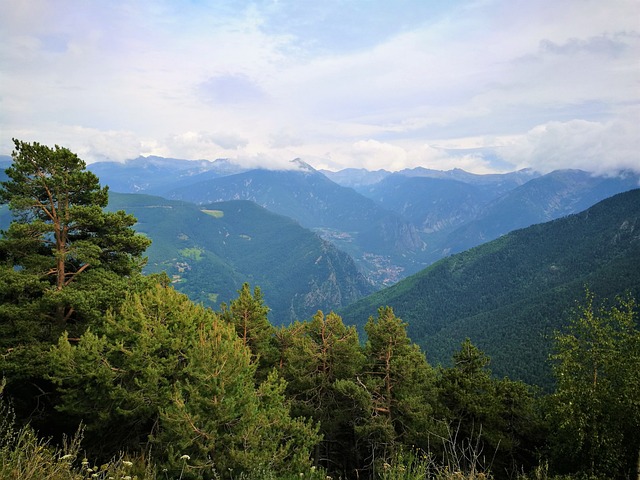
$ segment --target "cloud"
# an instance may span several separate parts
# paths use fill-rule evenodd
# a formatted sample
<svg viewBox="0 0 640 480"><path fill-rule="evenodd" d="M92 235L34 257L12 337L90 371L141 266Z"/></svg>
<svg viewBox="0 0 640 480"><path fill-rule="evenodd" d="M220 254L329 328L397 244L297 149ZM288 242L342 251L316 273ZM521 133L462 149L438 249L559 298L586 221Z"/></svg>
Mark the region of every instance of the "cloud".
<svg viewBox="0 0 640 480"><path fill-rule="evenodd" d="M3 40L0 44L0 131L10 136L77 147L93 159L154 154L178 158L240 158L248 162L285 163L296 157L336 168L341 166L463 168L478 172L497 166L484 153L464 151L468 138L492 138L483 148L494 148L507 162L546 169L556 165L579 165L580 144L593 150L600 145L610 148L611 165L629 165L634 131L628 106L640 102L638 0L602 0L430 2L409 0L400 4L378 1L363 4L329 0L306 5L294 0L177 3L166 0L91 2L31 0L21 1L0 0ZM0 148L10 148L9 138L0 138ZM593 164L588 151L582 169Z"/></svg>
<svg viewBox="0 0 640 480"><path fill-rule="evenodd" d="M108 131L80 126L64 126L52 124L49 129L31 128L23 128L12 130L7 137L1 137L0 148L7 152L11 151L10 139L14 138L28 142L37 142L52 146L56 144L68 148L88 163L99 161L122 161L136 157L143 153L146 147L135 133L122 130L112 130Z"/></svg>
<svg viewBox="0 0 640 480"><path fill-rule="evenodd" d="M583 53L610 56L613 57L618 56L626 50L628 46L624 41L604 35L582 39L572 38L561 44L545 39L540 42L540 50L545 53L550 53L560 55L574 55ZM616 37L621 37L624 35L616 35Z"/></svg>
<svg viewBox="0 0 640 480"><path fill-rule="evenodd" d="M546 172L563 168L577 168L600 174L611 174L624 170L630 170L640 173L640 160L638 154L640 150L640 126L638 122L640 110L636 109L625 116L606 122L592 122L578 119L565 122L549 122L535 127L510 145L500 149L499 154L504 158L521 167L532 167L542 172Z"/></svg>
<svg viewBox="0 0 640 480"><path fill-rule="evenodd" d="M471 153L466 149L457 151L436 147L425 143L408 145L401 145L378 141L370 140L355 142L344 155L351 161L350 166L375 170L382 169L394 171L410 168L423 167L438 170L449 170L455 168L461 168L471 172L480 174L495 171L489 160L484 159L480 152Z"/></svg>
<svg viewBox="0 0 640 480"><path fill-rule="evenodd" d="M246 75L242 74L222 74L210 78L198 86L200 92L206 100L216 104L230 105L233 104L250 104L264 101L267 96L265 91L254 81Z"/></svg>

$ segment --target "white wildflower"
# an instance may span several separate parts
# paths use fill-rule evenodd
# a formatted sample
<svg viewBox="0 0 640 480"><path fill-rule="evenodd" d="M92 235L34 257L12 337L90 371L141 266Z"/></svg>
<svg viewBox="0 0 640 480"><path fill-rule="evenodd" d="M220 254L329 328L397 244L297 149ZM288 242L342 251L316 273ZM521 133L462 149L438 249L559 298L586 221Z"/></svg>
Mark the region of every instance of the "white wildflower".
<svg viewBox="0 0 640 480"><path fill-rule="evenodd" d="M190 456L185 454L186 455L183 455L179 458L182 460L190 460Z"/></svg>

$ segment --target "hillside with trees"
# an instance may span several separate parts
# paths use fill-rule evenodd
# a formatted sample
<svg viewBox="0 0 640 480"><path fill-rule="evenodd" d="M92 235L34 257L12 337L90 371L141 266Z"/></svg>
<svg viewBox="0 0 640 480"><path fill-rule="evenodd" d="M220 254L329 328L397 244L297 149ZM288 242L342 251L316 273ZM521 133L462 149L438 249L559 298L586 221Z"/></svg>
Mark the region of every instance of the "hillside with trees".
<svg viewBox="0 0 640 480"><path fill-rule="evenodd" d="M411 338L426 349L432 362L446 364L461 341L468 337L493 358L492 368L497 375L521 379L533 384L549 385L550 373L545 363L549 352L549 339L555 330L566 324L576 299L582 298L586 286L600 298L612 298L629 293L637 297L640 293L640 189L613 196L581 213L512 232L496 240L442 260L419 273L353 304L341 311L346 322L363 327L365 318L374 314L379 305L389 305L407 323Z"/></svg>
<svg viewBox="0 0 640 480"><path fill-rule="evenodd" d="M15 141L14 162L0 188L0 194L13 213L13 221L0 239L0 324L2 339L0 362L0 478L41 479L256 479L457 479L630 478L638 473L640 414L640 335L637 304L631 295L603 301L591 291L583 292L565 327L552 334L550 359L555 385L545 394L523 382L491 374L491 358L470 340L463 340L453 353L450 366L434 367L422 347L411 339L407 325L390 306L381 306L364 323L365 340L336 313L318 311L312 318L282 326L271 325L261 288L244 283L233 300L216 311L196 303L172 287L166 274L142 275L143 255L150 241L132 228L137 220L126 211L107 211L108 192L70 150ZM604 219L601 235L619 253L637 236L636 224L629 219L612 239ZM604 203L569 221L579 225L612 213ZM612 199L620 205L637 204L637 191Z"/></svg>
<svg viewBox="0 0 640 480"><path fill-rule="evenodd" d="M349 256L289 218L275 214L249 201L235 201L199 206L190 203L143 195L112 194L108 209L124 209L137 217L135 229L154 241L146 252L149 260L143 271L150 273L163 271L170 275L174 286L194 301L215 308L229 301L244 282L260 285L265 292L265 298L271 309L269 317L274 324L287 324L299 318L309 318L319 309L341 308L372 292L373 288L365 279Z"/></svg>

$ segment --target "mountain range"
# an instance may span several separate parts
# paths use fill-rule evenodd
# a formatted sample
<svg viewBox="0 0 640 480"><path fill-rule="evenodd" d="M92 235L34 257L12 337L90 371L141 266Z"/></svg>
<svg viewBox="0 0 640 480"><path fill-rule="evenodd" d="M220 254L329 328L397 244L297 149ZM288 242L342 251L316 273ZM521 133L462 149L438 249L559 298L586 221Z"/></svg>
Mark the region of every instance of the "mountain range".
<svg viewBox="0 0 640 480"><path fill-rule="evenodd" d="M513 230L578 212L612 195L637 187L640 183L639 174L626 172L614 177L595 176L581 170L560 170L543 175L527 169L503 174L477 175L458 169L443 171L420 168L391 172L381 170L370 172L360 169L348 169L337 172L318 171L299 159L292 161L288 170L243 169L228 160L192 161L143 157L124 163L95 163L88 166L114 191L129 193L152 193L166 198L187 201L201 205L217 201L250 200L271 211L292 218L304 227L310 229L352 257L360 270L377 289L389 286L445 257L499 237Z"/></svg>
<svg viewBox="0 0 640 480"><path fill-rule="evenodd" d="M347 305L373 291L373 287L358 270L351 257L320 237L288 218L268 211L252 202L241 200L215 203L204 206L146 195L111 193L109 209L124 210L137 217L136 230L154 240L146 254L149 260L145 271L149 273L164 271L170 276L175 287L186 294L193 300L216 308L234 298L244 281L262 288L265 302L271 309L269 317L273 324L287 324L297 319L309 318L320 309L328 311Z"/></svg>

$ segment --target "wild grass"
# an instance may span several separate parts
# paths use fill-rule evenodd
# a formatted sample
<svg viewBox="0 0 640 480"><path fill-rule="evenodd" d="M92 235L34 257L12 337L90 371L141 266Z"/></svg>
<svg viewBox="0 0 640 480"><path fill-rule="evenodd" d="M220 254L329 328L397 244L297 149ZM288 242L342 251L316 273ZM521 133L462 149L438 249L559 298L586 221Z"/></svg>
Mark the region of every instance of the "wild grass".
<svg viewBox="0 0 640 480"><path fill-rule="evenodd" d="M178 476L168 474L166 470L156 467L150 459L142 456L132 457L123 454L103 464L95 464L83 454L81 446L83 435L82 427L73 437L64 438L60 446L40 437L29 425L17 428L12 410L2 402L2 385L0 385L0 480L182 480L202 478L189 468L188 456L184 457L183 467ZM431 454L418 450L400 450L388 462L383 463L376 473L375 480L493 480L489 468L482 464L477 442L456 442L453 435L449 439L443 439L445 455L444 459L436 459ZM324 470L311 467L307 471L279 474L260 468L250 472L227 472L223 475L213 472L206 478L238 480L344 480L330 477ZM517 480L577 480L577 477L563 476L549 476L547 465L542 465L528 474L517 475Z"/></svg>

